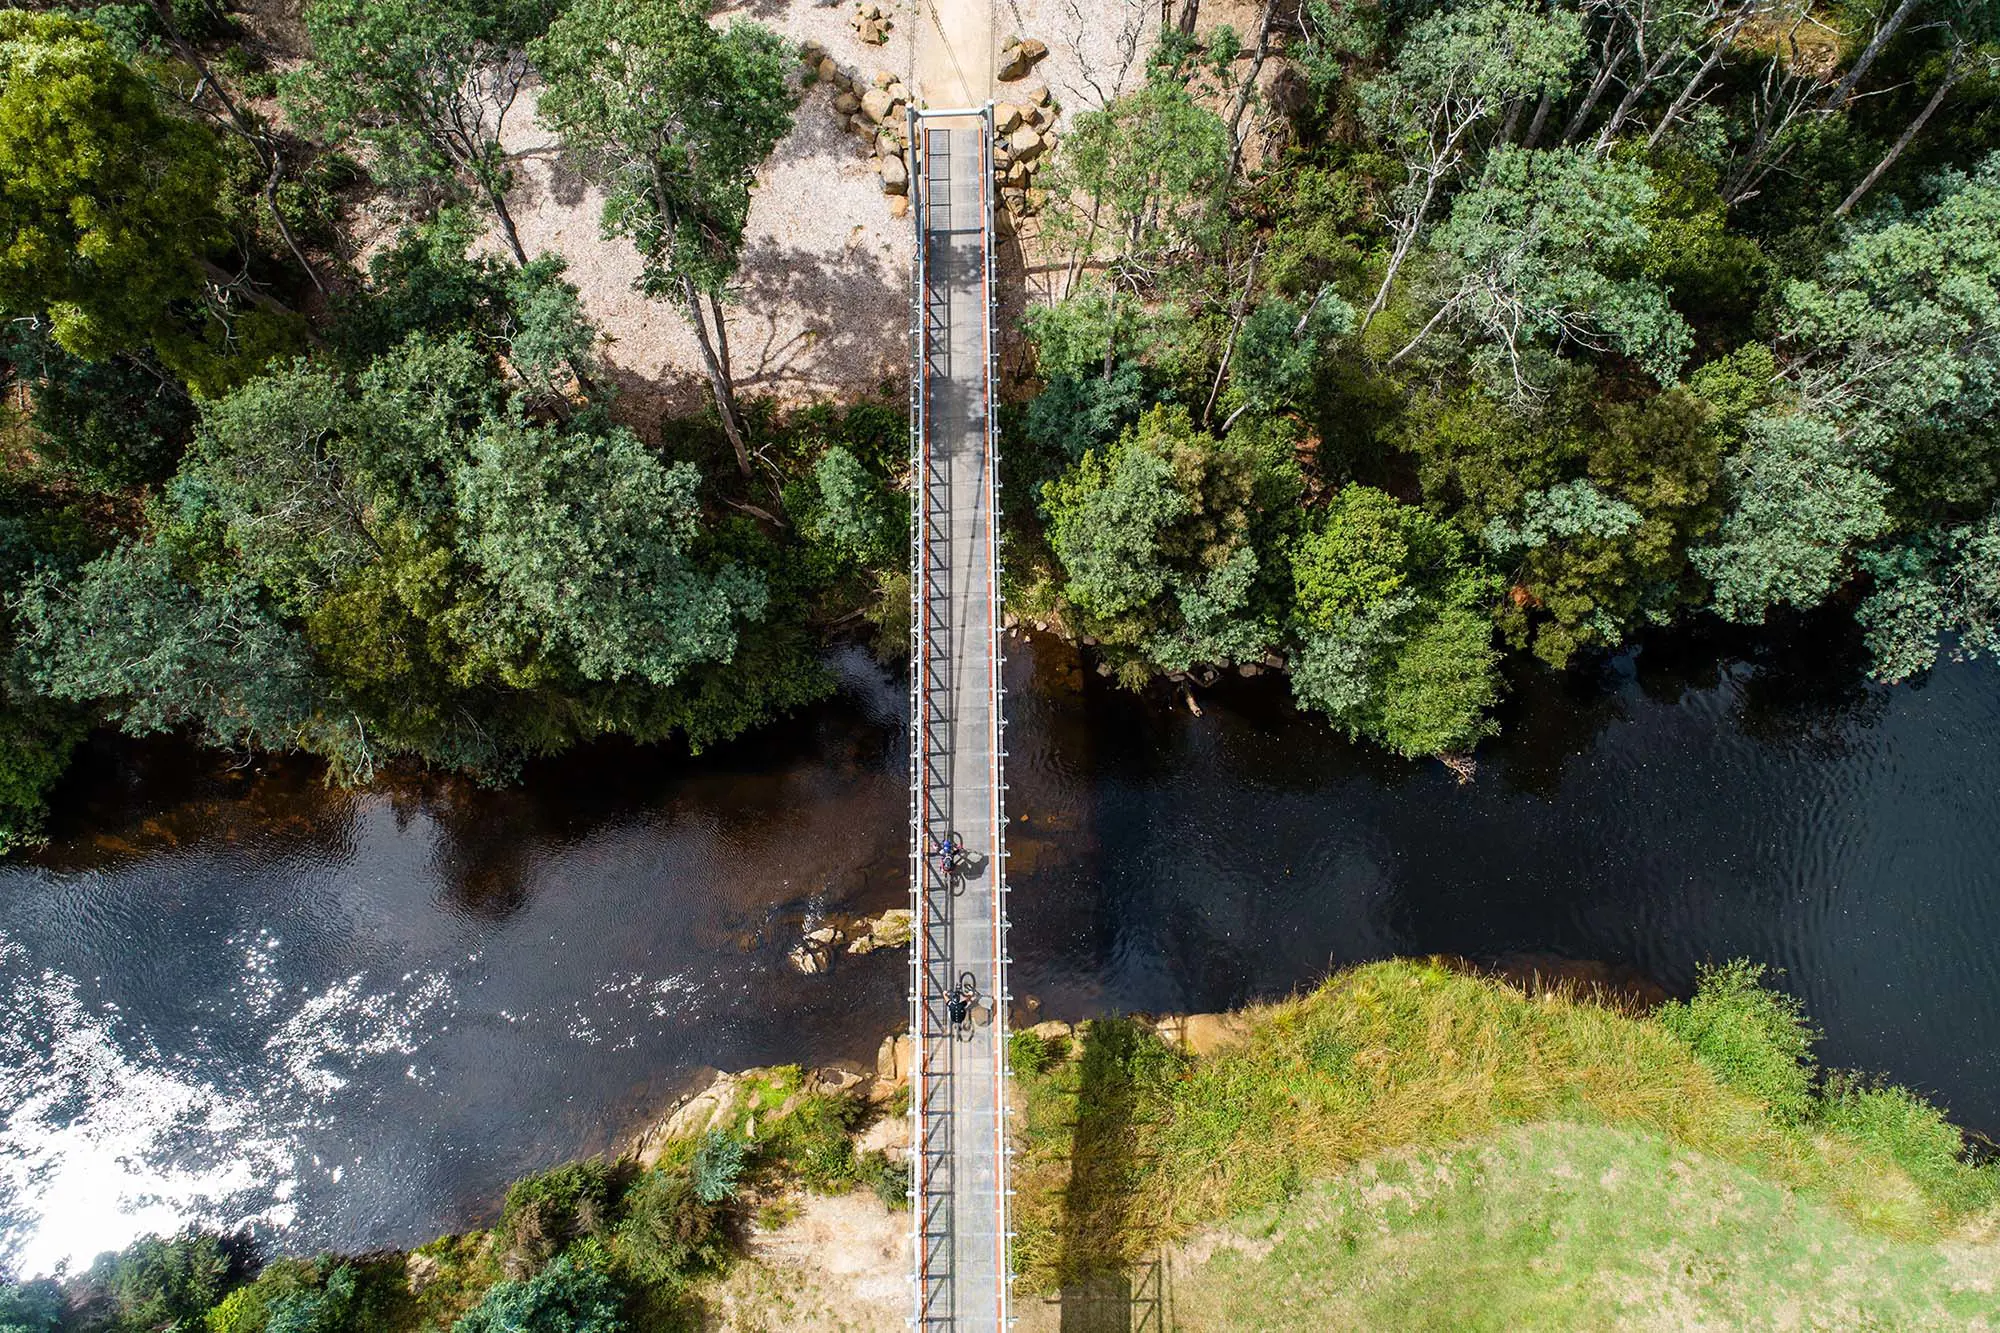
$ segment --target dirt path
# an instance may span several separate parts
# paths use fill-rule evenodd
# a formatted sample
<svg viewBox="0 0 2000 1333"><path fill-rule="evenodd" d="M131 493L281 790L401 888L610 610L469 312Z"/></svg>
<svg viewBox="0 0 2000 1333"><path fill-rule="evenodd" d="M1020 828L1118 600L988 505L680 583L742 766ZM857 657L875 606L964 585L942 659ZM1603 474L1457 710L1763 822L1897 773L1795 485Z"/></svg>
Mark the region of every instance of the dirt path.
<svg viewBox="0 0 2000 1333"><path fill-rule="evenodd" d="M995 67L994 9L989 0L919 0L914 60L918 94L924 105L934 108L969 108L981 106L992 96Z"/></svg>

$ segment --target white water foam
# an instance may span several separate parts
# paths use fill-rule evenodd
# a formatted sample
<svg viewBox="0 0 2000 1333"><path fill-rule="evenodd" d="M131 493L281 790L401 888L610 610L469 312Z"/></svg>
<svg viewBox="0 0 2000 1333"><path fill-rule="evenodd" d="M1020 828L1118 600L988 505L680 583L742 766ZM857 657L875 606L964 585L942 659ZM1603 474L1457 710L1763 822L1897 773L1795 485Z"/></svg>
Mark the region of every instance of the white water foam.
<svg viewBox="0 0 2000 1333"><path fill-rule="evenodd" d="M26 950L0 936L0 1222L0 1267L21 1277L73 1270L146 1234L168 1234L193 1223L226 1229L253 1225L281 1230L295 1224L302 1171L312 1170L303 1140L361 1060L397 1056L411 1078L423 1081L413 1056L454 1006L446 977L405 975L393 991L370 991L359 974L314 993L290 996L270 976L278 939L260 935L231 990L243 1001L242 1013L274 1023L262 1064L229 1072L224 1083L165 1055L109 1003L87 1004L76 979L52 970L30 973Z"/></svg>

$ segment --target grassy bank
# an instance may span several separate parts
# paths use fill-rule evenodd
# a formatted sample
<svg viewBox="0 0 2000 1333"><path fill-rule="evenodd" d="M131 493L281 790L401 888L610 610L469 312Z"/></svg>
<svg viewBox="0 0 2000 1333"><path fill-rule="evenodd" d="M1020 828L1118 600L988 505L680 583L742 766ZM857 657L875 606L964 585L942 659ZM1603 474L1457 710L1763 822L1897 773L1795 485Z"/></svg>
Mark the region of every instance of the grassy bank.
<svg viewBox="0 0 2000 1333"><path fill-rule="evenodd" d="M1743 965L1710 973L1695 999L1641 1017L1558 993L1536 995L1431 963L1393 962L1344 972L1307 997L1251 1012L1242 1045L1195 1060L1133 1023L1095 1022L1064 1051L1022 1043L1027 1129L1017 1168L1018 1262L1027 1291L1071 1298L1163 1283L1186 1327L1567 1327L1637 1324L1956 1326L1998 1317L2000 1168L1969 1163L1959 1132L1915 1095L1816 1070L1806 1020Z"/></svg>

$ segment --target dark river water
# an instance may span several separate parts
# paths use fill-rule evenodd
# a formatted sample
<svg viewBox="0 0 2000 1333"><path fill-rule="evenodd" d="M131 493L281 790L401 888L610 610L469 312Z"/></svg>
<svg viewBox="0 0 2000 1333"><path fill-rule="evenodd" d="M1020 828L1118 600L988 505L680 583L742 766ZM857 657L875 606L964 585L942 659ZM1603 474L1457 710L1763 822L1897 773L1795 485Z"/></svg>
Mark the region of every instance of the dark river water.
<svg viewBox="0 0 2000 1333"><path fill-rule="evenodd" d="M906 953L840 959L827 976L795 975L783 954L823 914L897 906L905 892L904 685L857 652L838 657L844 693L787 727L695 760L612 745L533 768L514 791L410 779L362 794L326 790L306 763L237 769L179 745L98 740L60 796L50 849L0 871L0 1265L40 1272L186 1221L253 1225L291 1248L414 1243L490 1214L506 1181L549 1162L606 1148L708 1067L862 1059L903 1019ZM1567 678L1524 674L1474 783L1357 748L1290 712L1278 681L1233 681L1202 694L1203 715L1115 691L1058 645L1017 643L1008 666L1014 990L1037 1016L1208 1009L1287 992L1344 963L1414 952L1603 960L1684 992L1699 962L1746 956L1773 964L1824 1028L1827 1063L1883 1072L1937 1097L1968 1127L2000 1132L2000 673L1982 665L1943 667L1919 687L1870 688L1850 634L1823 622L1742 641L1674 635Z"/></svg>

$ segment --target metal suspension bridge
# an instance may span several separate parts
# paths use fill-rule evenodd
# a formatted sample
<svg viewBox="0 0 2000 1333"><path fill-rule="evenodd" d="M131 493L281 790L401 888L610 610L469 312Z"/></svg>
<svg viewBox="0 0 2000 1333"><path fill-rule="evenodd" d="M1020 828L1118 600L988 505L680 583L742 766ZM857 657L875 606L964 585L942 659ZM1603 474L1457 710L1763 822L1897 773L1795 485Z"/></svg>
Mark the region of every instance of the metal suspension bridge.
<svg viewBox="0 0 2000 1333"><path fill-rule="evenodd" d="M919 241L912 285L912 681L911 864L916 931L912 957L914 1326L922 1330L1005 1330L1011 1323L1008 1213L1006 908L998 532L992 108L910 112L911 186ZM949 838L968 851L956 867L937 854ZM971 998L954 1022L953 992Z"/></svg>

